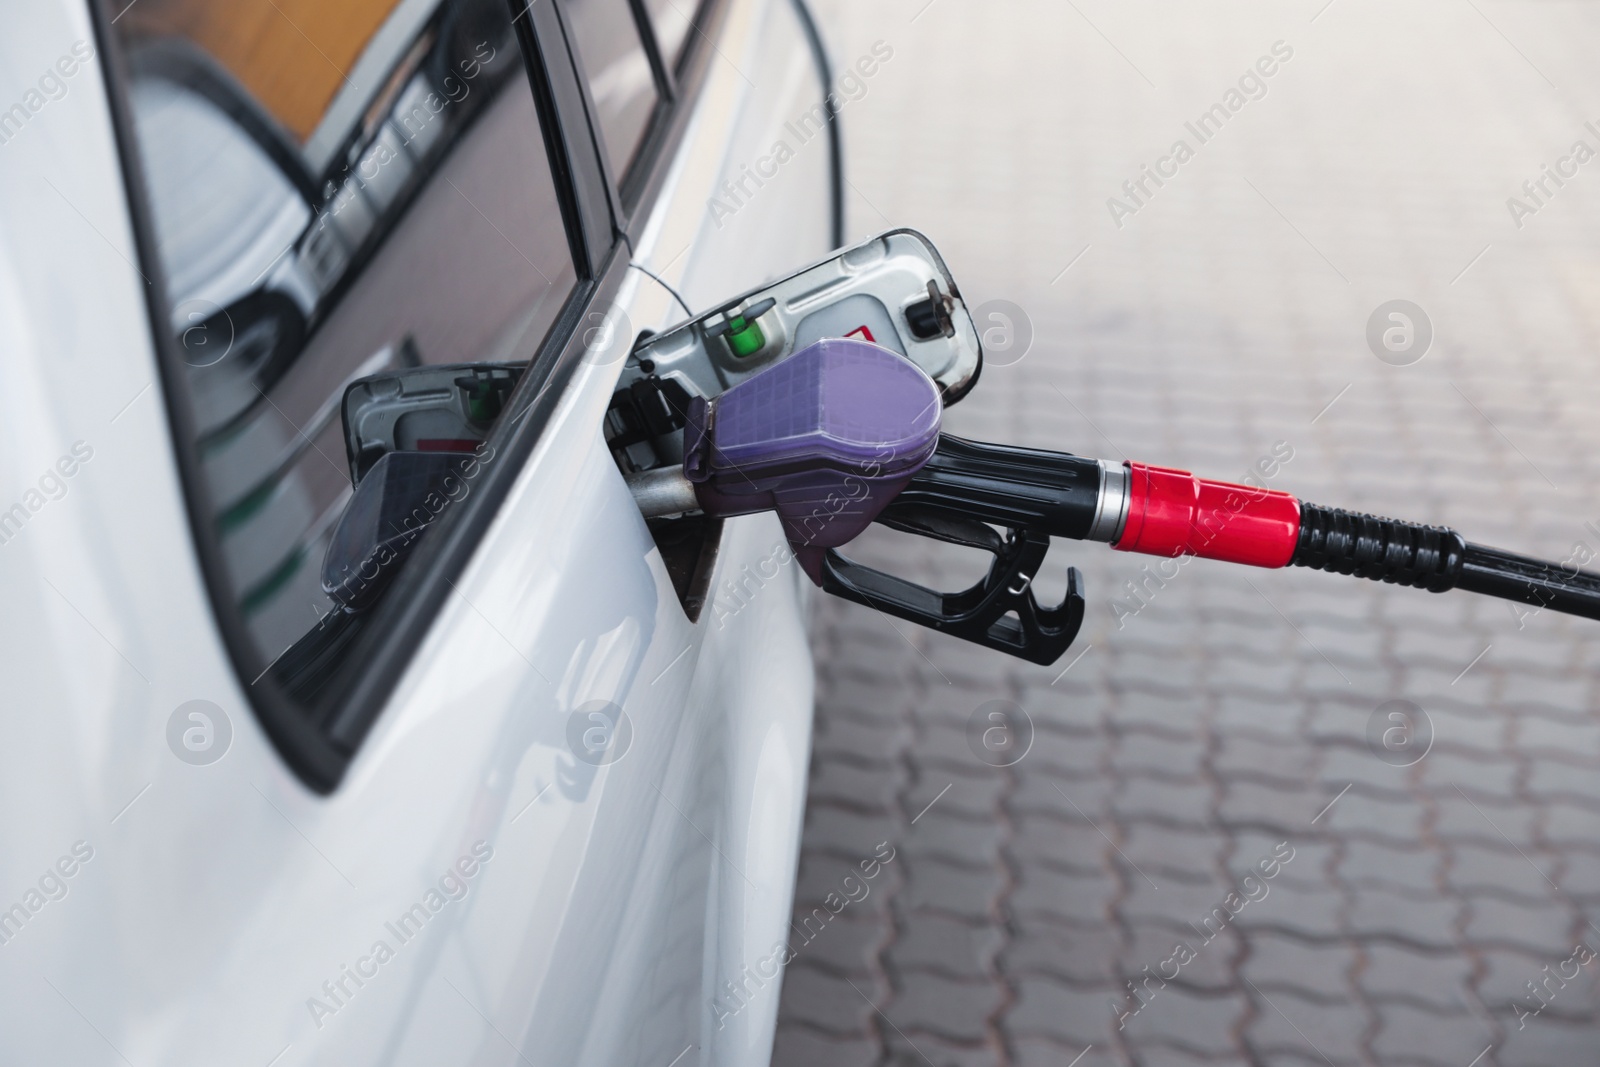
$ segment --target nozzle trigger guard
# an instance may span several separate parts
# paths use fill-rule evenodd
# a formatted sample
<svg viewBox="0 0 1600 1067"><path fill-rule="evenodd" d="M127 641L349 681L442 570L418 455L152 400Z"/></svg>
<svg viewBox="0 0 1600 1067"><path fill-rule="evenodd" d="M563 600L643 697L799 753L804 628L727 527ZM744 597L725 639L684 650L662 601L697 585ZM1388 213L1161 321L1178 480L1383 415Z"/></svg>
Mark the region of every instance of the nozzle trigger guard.
<svg viewBox="0 0 1600 1067"><path fill-rule="evenodd" d="M927 517L893 504L879 521L895 528L990 551L995 557L985 578L969 588L955 593L940 592L855 562L833 549L826 552L822 567L822 587L827 592L917 624L1042 665L1053 664L1073 642L1081 626L1085 608L1082 576L1076 568L1068 568L1067 592L1061 604L1047 608L1040 604L1031 586L1050 546L1050 534L1035 528L1011 529L1004 538L982 523L973 524L982 534L953 528L948 524L930 524Z"/></svg>

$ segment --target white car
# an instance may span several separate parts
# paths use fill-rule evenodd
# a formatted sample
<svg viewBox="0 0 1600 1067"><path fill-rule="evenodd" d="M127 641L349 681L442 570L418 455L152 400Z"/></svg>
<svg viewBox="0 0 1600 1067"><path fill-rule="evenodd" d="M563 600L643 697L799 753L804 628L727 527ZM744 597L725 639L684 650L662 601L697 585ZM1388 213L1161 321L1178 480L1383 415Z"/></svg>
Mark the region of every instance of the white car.
<svg viewBox="0 0 1600 1067"><path fill-rule="evenodd" d="M637 337L797 267L839 244L837 153L823 104L827 71L803 6L783 0L480 0L42 0L11 10L0 43L0 339L4 438L0 525L5 730L0 756L0 1063L175 1065L766 1064L771 1049L805 793L813 689L800 568L766 566L785 542L776 517L643 519L613 458L618 426L643 417L618 381Z"/></svg>

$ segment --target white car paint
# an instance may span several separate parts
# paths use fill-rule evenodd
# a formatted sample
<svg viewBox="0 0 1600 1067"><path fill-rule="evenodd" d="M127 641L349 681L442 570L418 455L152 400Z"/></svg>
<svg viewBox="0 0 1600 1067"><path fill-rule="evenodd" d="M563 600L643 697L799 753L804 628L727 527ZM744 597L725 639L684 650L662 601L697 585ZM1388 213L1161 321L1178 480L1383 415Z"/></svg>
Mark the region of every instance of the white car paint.
<svg viewBox="0 0 1600 1067"><path fill-rule="evenodd" d="M0 771L0 910L44 900L0 947L0 1063L199 1064L764 1064L770 1055L779 981L760 983L741 1012L719 1015L710 1004L787 936L810 738L811 680L799 569L790 566L735 611L710 604L696 625L684 616L654 545L603 445L598 427L620 365L584 366L338 791L312 795L283 766L259 729L215 627L186 520L100 71L87 66L0 148L0 509L45 500L0 547L0 669L6 682ZM711 220L706 200L817 95L815 73L790 6L780 0L735 0L688 135L637 254L698 305L813 259L826 248L825 146L808 146L733 219ZM74 42L94 39L81 3L53 0L11 11L0 45L0 108L20 99ZM592 699L623 704L636 732L626 755L599 769L574 761L565 741L569 712ZM197 698L223 707L234 736L220 762L195 767L175 759L165 736L174 708ZM736 580L782 544L775 520L756 515L727 523L714 586ZM679 315L664 289L632 270L617 301L635 327L671 325ZM457 893L404 942L390 927L431 891ZM41 488L41 478L80 441L91 458Z"/></svg>

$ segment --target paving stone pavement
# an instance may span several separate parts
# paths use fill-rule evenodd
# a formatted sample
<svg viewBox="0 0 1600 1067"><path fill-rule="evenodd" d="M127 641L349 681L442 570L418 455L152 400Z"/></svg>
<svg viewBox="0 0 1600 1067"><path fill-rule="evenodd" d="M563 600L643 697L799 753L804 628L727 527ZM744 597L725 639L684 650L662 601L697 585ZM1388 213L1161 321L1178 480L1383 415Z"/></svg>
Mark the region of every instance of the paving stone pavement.
<svg viewBox="0 0 1600 1067"><path fill-rule="evenodd" d="M775 1063L789 1065L1403 1064L1514 1067L1595 1063L1600 1042L1600 715L1596 715L1600 632L1589 622L1310 572L1253 572L1197 560L1164 577L1101 545L1056 545L1040 594L1061 593L1067 562L1082 568L1090 602L1080 643L1055 667L1035 667L821 596L815 610L819 703L796 913L797 953L785 976ZM1160 463L1236 480L1255 468L1304 499L1455 526L1477 541L1558 559L1599 548L1600 164L1561 163L1579 140L1600 149L1600 9L1573 3L1436 2L1116 3L1109 0L817 0L838 64L893 50L844 88L851 231L915 225L936 240L972 306L1010 300L1030 325L987 338L996 357L946 427L963 435ZM875 530L855 554L907 577L952 588L981 565L954 549ZM1424 359L1403 367L1379 361L1365 340L1369 315L1392 298L1420 304L1434 331ZM1032 747L1010 767L986 765L967 740L990 726L995 701L1011 701L1032 721ZM1428 724L1388 720L1394 699L1422 707ZM1570 175L1528 196L1545 163ZM1203 142L1186 125L1223 103ZM1169 175L1125 193L1147 164ZM1183 138L1193 157L1161 163Z"/></svg>

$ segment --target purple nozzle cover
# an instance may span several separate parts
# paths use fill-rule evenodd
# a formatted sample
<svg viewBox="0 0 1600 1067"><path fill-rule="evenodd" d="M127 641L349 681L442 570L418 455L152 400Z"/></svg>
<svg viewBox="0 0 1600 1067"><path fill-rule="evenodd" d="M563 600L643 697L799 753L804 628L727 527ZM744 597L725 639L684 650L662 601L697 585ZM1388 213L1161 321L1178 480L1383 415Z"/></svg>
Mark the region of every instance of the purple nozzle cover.
<svg viewBox="0 0 1600 1067"><path fill-rule="evenodd" d="M862 532L929 459L937 444L943 407L938 386L908 359L875 344L847 339L823 339L726 391L710 405L699 399L691 408L686 429L684 468L706 513L723 517L775 509L801 564L818 583L824 550L846 543Z"/></svg>

